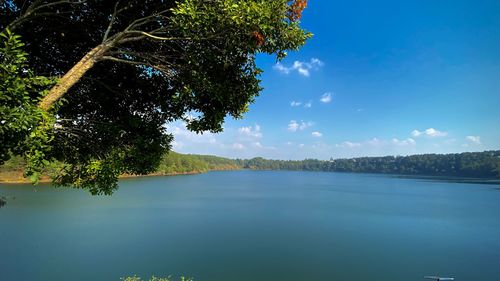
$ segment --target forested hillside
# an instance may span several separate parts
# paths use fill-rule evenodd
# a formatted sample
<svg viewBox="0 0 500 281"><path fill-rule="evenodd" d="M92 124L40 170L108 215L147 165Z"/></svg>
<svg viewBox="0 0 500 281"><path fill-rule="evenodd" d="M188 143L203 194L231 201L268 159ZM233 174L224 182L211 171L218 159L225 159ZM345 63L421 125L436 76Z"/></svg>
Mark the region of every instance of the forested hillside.
<svg viewBox="0 0 500 281"><path fill-rule="evenodd" d="M235 161L230 159L215 156L205 155L180 154L175 152L171 152L163 156L161 163L155 174L168 174L191 173L196 173L205 172L213 170L230 170L239 169L242 167L237 165Z"/></svg>
<svg viewBox="0 0 500 281"><path fill-rule="evenodd" d="M213 170L228 170L241 169L241 166L238 166L235 160L215 156L205 155L197 155L181 154L174 152L169 152L163 156L160 164L157 170L150 175L173 175L180 174L201 173ZM23 168L26 162L20 157L12 157L10 160L6 161L4 165L0 166L0 182L30 182L25 178L23 176ZM64 166L60 163L52 163L46 167L42 181L50 181L50 177L59 174L56 172ZM121 175L124 177L131 176L129 175Z"/></svg>
<svg viewBox="0 0 500 281"><path fill-rule="evenodd" d="M389 174L416 175L441 176L467 177L486 178L500 178L500 151L487 151L483 152L470 152L454 154L429 154L406 156L366 157L347 159L339 159L327 161L322 161L313 159L309 159L298 161L272 160L268 160L261 158L255 158L248 160L237 160L238 165L250 169L289 170L323 171L334 172L384 173Z"/></svg>
<svg viewBox="0 0 500 281"><path fill-rule="evenodd" d="M289 170L312 171L369 173L433 176L445 176L479 178L500 178L500 151L486 151L484 152L470 152L455 154L429 154L406 156L365 157L348 159L339 159L326 161L313 159L297 160L270 160L258 157L250 159L230 159L216 156L204 155L181 154L173 152L164 155L158 169L151 175L173 175L178 174L201 173L216 170L231 170L244 169L267 170ZM13 182L28 181L23 176L24 159L18 157L13 157L0 168L0 182ZM46 168L43 179L47 181L62 167L62 163L53 163Z"/></svg>

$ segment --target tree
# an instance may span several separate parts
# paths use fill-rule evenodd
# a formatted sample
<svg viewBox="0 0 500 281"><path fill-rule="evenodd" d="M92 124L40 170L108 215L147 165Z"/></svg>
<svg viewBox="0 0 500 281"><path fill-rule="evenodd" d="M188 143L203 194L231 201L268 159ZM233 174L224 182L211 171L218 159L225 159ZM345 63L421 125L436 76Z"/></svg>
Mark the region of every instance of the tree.
<svg viewBox="0 0 500 281"><path fill-rule="evenodd" d="M13 34L7 30L6 32L0 34L0 40L3 44L0 45L0 94L0 114L1 118L0 125L0 164L10 158L10 154L14 153L18 154L25 153L26 158L43 158L43 152L46 150L49 140L47 135L43 133L47 125L50 126L52 118L45 112L37 107L37 103L43 96L47 87L53 85L55 81L42 76L35 76L32 71L27 68L27 54L21 49L24 45L20 40L20 36ZM39 175L33 172L33 180L37 181ZM34 160L31 164L35 164Z"/></svg>
<svg viewBox="0 0 500 281"><path fill-rule="evenodd" d="M141 1L55 0L11 1L0 3L0 29L9 28L22 36L29 57L26 68L48 77L58 77L57 83L40 98L37 108L53 118L52 124L37 127L36 149L16 151L7 148L8 153L23 153L28 161L28 173L36 177L47 161L59 160L66 164L54 182L58 184L86 188L95 194L103 193L110 194L116 187L117 176L122 173L146 174L155 170L163 154L170 149L171 136L164 128L165 123L180 119L186 121L189 129L200 133L204 131L220 132L225 116L240 118L261 90L258 77L261 71L255 64L255 56L259 53L275 54L281 60L288 50L297 50L312 35L299 27L300 16L307 2L303 0L246 0L184 0L180 1L146 0ZM25 142L30 140L30 135L20 137ZM187 119L188 113L197 117Z"/></svg>

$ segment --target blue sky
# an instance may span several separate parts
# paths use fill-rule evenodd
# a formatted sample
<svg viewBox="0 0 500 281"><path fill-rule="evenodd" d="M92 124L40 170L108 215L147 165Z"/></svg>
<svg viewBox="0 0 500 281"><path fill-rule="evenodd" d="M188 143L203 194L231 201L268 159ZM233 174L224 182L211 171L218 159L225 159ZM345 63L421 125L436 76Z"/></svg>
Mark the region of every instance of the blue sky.
<svg viewBox="0 0 500 281"><path fill-rule="evenodd" d="M183 124L175 123L168 126L175 137L174 150L183 153L211 154L235 158L263 157L278 159L330 158L472 151L500 149L500 1L433 0L403 1L338 1L310 0L302 19L302 26L315 34L300 51L292 53L279 64L273 56L258 56L258 66L265 71L261 78L264 89L243 120L227 119L224 133L197 135L186 130Z"/></svg>

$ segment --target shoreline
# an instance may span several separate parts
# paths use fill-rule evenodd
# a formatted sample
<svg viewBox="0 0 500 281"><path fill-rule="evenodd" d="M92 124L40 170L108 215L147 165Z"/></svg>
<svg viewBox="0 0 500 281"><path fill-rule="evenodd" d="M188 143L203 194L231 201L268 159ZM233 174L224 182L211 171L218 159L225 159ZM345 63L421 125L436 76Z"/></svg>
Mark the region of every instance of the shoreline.
<svg viewBox="0 0 500 281"><path fill-rule="evenodd" d="M351 172L313 171L315 172L360 174L379 175L383 175L397 178L401 178L435 181L444 181L462 183L472 183L481 184L500 185L500 178L461 177L445 176L424 175L406 174L377 173ZM226 167L222 168L218 168L201 171L175 172L171 173L165 173L157 172L145 175L122 174L117 178L120 180L147 177L176 176L202 174L214 171L234 171L245 170L268 171L304 171L302 170L292 170L270 169L262 169L234 167ZM0 184L11 185L32 184L28 178L23 177L23 173L19 171L11 171L9 172L0 173ZM51 184L52 180L48 176L44 175L39 181L40 184Z"/></svg>
<svg viewBox="0 0 500 281"><path fill-rule="evenodd" d="M119 179L129 179L145 177L152 177L171 176L192 175L205 173L210 171L193 171L189 172L185 172L165 173L154 173L146 175L135 175L127 174L121 175L120 174ZM27 178L22 177L24 178L12 179L6 179L0 178L0 184L16 185L23 184L32 184L30 180ZM39 181L40 184L51 184L52 180L44 175Z"/></svg>
<svg viewBox="0 0 500 281"><path fill-rule="evenodd" d="M135 178L152 177L165 177L176 176L191 175L195 175L204 173L206 172L184 172L182 173L175 173L163 174L157 173L146 175L122 175L117 178L120 179L131 179ZM4 179L0 179L0 184L10 184L14 185L21 184L31 184L30 180L26 178L22 178L22 179L13 180L9 179L5 180ZM51 184L52 180L49 178L43 178L38 181L38 183L40 183L47 184L45 183Z"/></svg>
<svg viewBox="0 0 500 281"><path fill-rule="evenodd" d="M192 175L201 174L213 171L226 171L241 170L241 168L233 167L228 167L224 168L217 168L204 171L199 171L177 172L167 173L157 172L145 175L122 174L117 178L122 179L129 179L147 177L175 176L188 175ZM22 171L9 171L11 172L0 173L0 184L16 185L21 184L32 184L30 180L24 177ZM52 180L48 176L44 175L39 181L40 184L51 184Z"/></svg>

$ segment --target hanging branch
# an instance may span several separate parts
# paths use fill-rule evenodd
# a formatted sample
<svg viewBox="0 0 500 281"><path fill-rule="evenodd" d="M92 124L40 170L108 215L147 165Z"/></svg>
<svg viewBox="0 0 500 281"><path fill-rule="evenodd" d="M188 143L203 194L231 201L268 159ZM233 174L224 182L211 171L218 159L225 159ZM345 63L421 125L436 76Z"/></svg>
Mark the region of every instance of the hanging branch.
<svg viewBox="0 0 500 281"><path fill-rule="evenodd" d="M55 2L49 3L41 4L42 1L34 1L26 10L26 11L8 25L6 27L4 30L8 29L12 31L18 28L22 24L27 21L39 16L56 15L57 13L46 12L40 13L38 12L44 9L55 6L67 4L70 5L74 5L83 4L87 2L87 0L63 0Z"/></svg>

